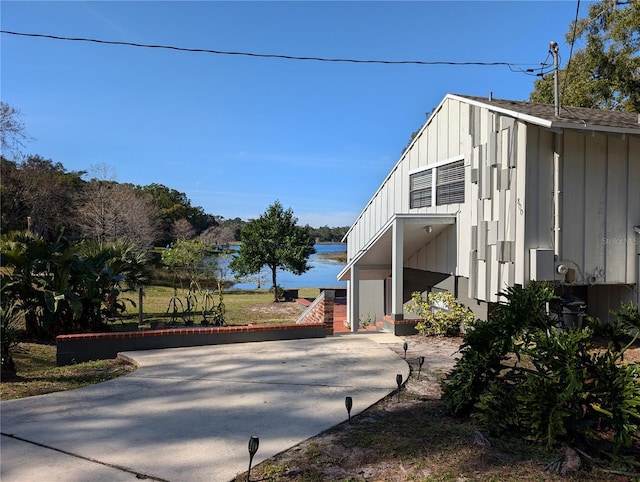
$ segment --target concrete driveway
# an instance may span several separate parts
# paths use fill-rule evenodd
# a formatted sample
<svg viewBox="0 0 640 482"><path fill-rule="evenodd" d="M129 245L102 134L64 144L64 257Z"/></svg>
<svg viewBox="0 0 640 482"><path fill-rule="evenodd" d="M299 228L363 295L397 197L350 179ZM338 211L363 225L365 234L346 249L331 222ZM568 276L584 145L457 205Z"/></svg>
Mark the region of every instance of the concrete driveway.
<svg viewBox="0 0 640 482"><path fill-rule="evenodd" d="M248 441L251 435L259 435L260 443L254 465L304 440L346 420L345 396L353 397L353 416L396 389L396 373L408 378L409 366L385 344L403 342L389 334L354 334L321 339L294 340L131 352L124 354L141 366L137 371L105 383L74 390L1 403L0 479L4 482L41 480L76 481L129 481L142 479L168 481L228 481L248 468Z"/></svg>

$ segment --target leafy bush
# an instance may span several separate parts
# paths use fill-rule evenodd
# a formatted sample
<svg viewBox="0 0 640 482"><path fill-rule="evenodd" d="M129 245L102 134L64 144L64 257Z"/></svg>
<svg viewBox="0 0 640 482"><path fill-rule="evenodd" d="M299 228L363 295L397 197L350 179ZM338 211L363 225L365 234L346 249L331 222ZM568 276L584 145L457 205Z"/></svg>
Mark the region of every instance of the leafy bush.
<svg viewBox="0 0 640 482"><path fill-rule="evenodd" d="M609 328L610 341L606 349L594 349L594 328L560 329L544 309L546 304L555 298L551 284L531 283L526 288L512 287L500 294L508 301L492 313L488 321L477 321L464 338L461 349L462 355L449 375L442 383L443 399L453 414L470 413L492 432L520 430L526 438L552 446L559 442L587 445L598 443L613 433L614 449L631 446L640 434L638 427L640 419L640 368L638 364L626 365L622 363L624 352L637 340L637 330L633 336L633 321L638 319L638 306L624 305ZM629 341L624 347L619 343L623 336Z"/></svg>
<svg viewBox="0 0 640 482"><path fill-rule="evenodd" d="M463 305L449 292L428 292L426 301L420 292L416 292L412 293L412 304L407 305L407 312L417 313L421 317L421 321L416 326L416 330L424 335L447 336L456 336L460 334L460 324L471 325L474 320L473 312L468 308Z"/></svg>
<svg viewBox="0 0 640 482"><path fill-rule="evenodd" d="M15 365L12 354L12 350L18 343L18 325L21 317L21 313L18 308L16 303L3 296L0 300L0 323L1 371L3 376L11 375L15 375L16 371Z"/></svg>
<svg viewBox="0 0 640 482"><path fill-rule="evenodd" d="M109 243L85 242L71 246L63 240L61 232L56 242L49 243L29 232L13 232L0 238L0 279L5 297L23 312L28 335L39 337L53 337L57 334L100 329L104 329L106 319L117 316L126 309L121 294L135 284L144 282L145 256L133 249L129 243Z"/></svg>

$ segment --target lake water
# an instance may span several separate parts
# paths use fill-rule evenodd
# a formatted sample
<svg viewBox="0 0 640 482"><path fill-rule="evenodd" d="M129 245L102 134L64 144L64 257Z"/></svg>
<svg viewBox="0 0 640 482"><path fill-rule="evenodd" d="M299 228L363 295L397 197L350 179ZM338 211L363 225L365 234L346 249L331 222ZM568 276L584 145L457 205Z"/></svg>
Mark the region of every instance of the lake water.
<svg viewBox="0 0 640 482"><path fill-rule="evenodd" d="M283 288L346 287L346 282L341 282L337 280L337 276L341 270L345 267L344 263L338 262L317 256L320 254L341 253L346 253L346 244L340 243L335 243L324 244L315 244L316 253L310 256L309 261L310 269L302 275L297 276L287 271L278 270L277 275L277 284ZM255 275L245 282L235 284L229 289L254 289L258 288L269 289L271 286L271 271L267 269L262 271L260 275Z"/></svg>

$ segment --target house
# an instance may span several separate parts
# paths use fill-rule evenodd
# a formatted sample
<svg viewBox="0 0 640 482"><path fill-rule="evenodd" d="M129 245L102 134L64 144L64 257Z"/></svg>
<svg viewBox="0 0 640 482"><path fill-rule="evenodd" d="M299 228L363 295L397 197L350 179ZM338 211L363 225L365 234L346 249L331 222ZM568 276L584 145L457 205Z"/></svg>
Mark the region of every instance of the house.
<svg viewBox="0 0 640 482"><path fill-rule="evenodd" d="M361 318L368 316L400 327L410 317L404 309L413 291L448 290L475 312L475 317L484 319L506 286L525 285L531 280L557 281L562 292L586 301L588 313L604 319L624 301L640 302L638 286L640 266L640 120L638 114L581 108L560 108L550 105L449 94L438 105L346 234L347 264L337 278L348 283L348 320L355 331Z"/></svg>

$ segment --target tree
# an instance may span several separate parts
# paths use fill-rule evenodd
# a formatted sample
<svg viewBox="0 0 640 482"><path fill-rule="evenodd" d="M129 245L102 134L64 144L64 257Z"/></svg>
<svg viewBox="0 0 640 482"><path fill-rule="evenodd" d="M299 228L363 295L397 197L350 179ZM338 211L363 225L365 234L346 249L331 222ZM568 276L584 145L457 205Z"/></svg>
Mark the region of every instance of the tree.
<svg viewBox="0 0 640 482"><path fill-rule="evenodd" d="M79 211L79 222L82 235L86 238L95 240L100 243L121 240L125 240L142 249L150 248L156 239L160 238L159 218L158 211L151 196L140 191L130 184L119 184L114 181L100 180L93 179L86 188L86 201Z"/></svg>
<svg viewBox="0 0 640 482"><path fill-rule="evenodd" d="M309 231L312 238L314 238L319 242L329 242L333 243L337 242L341 242L344 237L349 230L349 226L341 227L335 227L331 228L326 225L318 228L312 228L307 225L306 227Z"/></svg>
<svg viewBox="0 0 640 482"><path fill-rule="evenodd" d="M175 276L178 277L178 273L185 273L191 283L199 283L202 278L208 279L215 276L215 272L218 268L216 259L208 246L202 241L195 239L177 239L169 248L162 250L161 259L163 264L174 271Z"/></svg>
<svg viewBox="0 0 640 482"><path fill-rule="evenodd" d="M176 240L188 240L194 238L195 234L195 230L189 221L183 218L177 220L172 223L171 230L172 237Z"/></svg>
<svg viewBox="0 0 640 482"><path fill-rule="evenodd" d="M20 111L5 102L0 101L0 144L1 152L3 157L18 157L22 148L24 147L24 143L32 139L27 134L24 124L21 119L22 115Z"/></svg>
<svg viewBox="0 0 640 482"><path fill-rule="evenodd" d="M220 216L217 220L218 224L222 227L228 228L232 231L233 235L233 241L241 241L241 233L243 229L246 224L246 221L244 221L238 217L231 219L225 219Z"/></svg>
<svg viewBox="0 0 640 482"><path fill-rule="evenodd" d="M75 237L72 227L76 226L76 214L75 209L82 197L85 182L81 178L84 172L68 172L62 165L36 155L27 157L24 161L19 163L2 158L1 167L1 176L2 228L3 232L28 229L42 236L48 241L52 241L61 227L66 227L65 235L69 238Z"/></svg>
<svg viewBox="0 0 640 482"><path fill-rule="evenodd" d="M307 229L299 227L291 209L284 210L280 202L276 201L258 219L252 220L247 223L241 234L242 243L238 255L231 260L230 267L234 272L241 276L259 273L265 265L271 270L274 302L279 301L277 279L277 269L283 269L298 275L308 271L310 267L307 262L310 255L316 252L312 240Z"/></svg>
<svg viewBox="0 0 640 482"><path fill-rule="evenodd" d="M567 43L573 43L575 30L575 40L584 39L584 48L576 50L567 66L559 72L560 99L561 105L640 112L640 1L601 0L591 4L587 17L572 23L566 36ZM536 81L529 100L539 103L554 103L553 76L548 76Z"/></svg>
<svg viewBox="0 0 640 482"><path fill-rule="evenodd" d="M235 236L233 230L228 226L212 226L199 235L199 239L204 242L210 245L216 245L221 246L228 245L235 241Z"/></svg>
<svg viewBox="0 0 640 482"><path fill-rule="evenodd" d="M192 207L187 196L183 193L160 184L154 183L137 189L147 194L151 195L159 211L162 225L163 236L161 240L164 245L168 244L174 239L171 233L172 227L175 221L182 219L188 221L195 230L196 236L211 226L218 225L214 216L205 213L202 207Z"/></svg>

